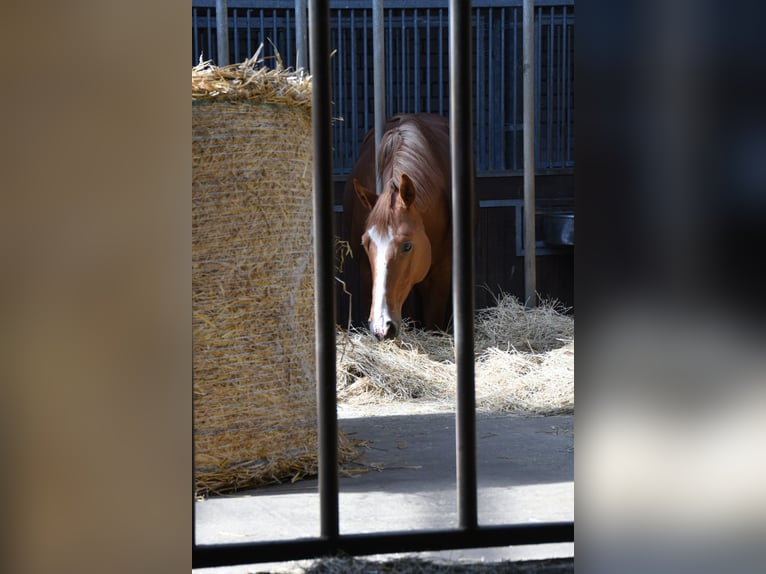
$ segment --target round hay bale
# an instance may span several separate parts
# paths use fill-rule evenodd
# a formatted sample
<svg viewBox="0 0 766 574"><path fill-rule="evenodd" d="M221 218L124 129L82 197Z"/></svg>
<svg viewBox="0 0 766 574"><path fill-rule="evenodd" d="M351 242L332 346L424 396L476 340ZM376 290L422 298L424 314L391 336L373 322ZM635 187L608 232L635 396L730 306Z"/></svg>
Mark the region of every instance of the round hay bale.
<svg viewBox="0 0 766 574"><path fill-rule="evenodd" d="M193 157L192 208L194 430L196 490L201 495L293 479L317 472L317 438L312 217L312 152L309 78L282 70L257 69L252 61L220 69L205 63L193 69L192 145Z"/></svg>

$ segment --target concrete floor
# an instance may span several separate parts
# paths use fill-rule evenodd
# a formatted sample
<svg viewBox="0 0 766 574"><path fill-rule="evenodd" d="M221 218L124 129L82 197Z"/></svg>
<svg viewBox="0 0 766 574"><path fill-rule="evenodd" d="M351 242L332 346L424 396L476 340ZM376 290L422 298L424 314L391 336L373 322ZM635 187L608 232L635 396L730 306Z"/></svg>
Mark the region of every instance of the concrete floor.
<svg viewBox="0 0 766 574"><path fill-rule="evenodd" d="M350 438L364 441L366 451L360 463L351 467L368 471L340 478L340 526L341 534L412 529L456 527L454 413L446 412L391 413L383 406L374 413L346 409L339 412L339 425ZM574 520L573 416L533 417L503 414L477 416L478 500L480 525ZM316 480L303 480L293 484L284 484L196 502L196 535L198 544L287 539L319 535L319 504ZM502 561L570 557L574 554L573 543L421 553L417 556L430 559ZM208 573L227 574L237 572L294 571L298 563L280 563L203 570Z"/></svg>

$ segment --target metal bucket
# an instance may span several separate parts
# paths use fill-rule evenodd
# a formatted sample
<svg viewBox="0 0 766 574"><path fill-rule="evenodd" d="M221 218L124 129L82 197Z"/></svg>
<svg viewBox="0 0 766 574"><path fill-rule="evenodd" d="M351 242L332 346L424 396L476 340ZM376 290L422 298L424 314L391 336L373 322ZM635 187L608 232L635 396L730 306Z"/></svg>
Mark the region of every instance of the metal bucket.
<svg viewBox="0 0 766 574"><path fill-rule="evenodd" d="M544 241L547 245L556 246L574 246L574 213L558 212L556 213L548 213L543 216L544 234Z"/></svg>

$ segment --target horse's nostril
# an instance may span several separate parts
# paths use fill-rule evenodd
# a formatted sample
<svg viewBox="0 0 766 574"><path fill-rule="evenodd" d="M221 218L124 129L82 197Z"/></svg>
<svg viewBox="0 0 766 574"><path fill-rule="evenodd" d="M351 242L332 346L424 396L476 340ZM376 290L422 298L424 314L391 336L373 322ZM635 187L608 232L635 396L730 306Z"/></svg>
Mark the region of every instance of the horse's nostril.
<svg viewBox="0 0 766 574"><path fill-rule="evenodd" d="M377 339L381 341L385 339L392 339L396 337L398 332L397 326L394 322L389 320L385 324L383 329L378 328L374 327L373 323L371 321L369 326L371 334Z"/></svg>

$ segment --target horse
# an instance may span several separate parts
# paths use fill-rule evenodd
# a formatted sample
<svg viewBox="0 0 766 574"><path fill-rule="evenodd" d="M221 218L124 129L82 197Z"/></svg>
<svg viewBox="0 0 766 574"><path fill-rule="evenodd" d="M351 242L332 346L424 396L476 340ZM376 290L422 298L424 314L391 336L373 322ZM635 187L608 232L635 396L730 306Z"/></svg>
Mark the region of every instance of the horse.
<svg viewBox="0 0 766 574"><path fill-rule="evenodd" d="M381 196L376 195L375 145L373 129L365 135L359 157L346 182L344 192L344 216L354 260L358 263L362 305L369 308L369 330L379 340L394 338L400 333L403 305L407 315L425 329L446 330L451 316L452 230L451 219L451 182L449 126L447 118L432 114L399 114L387 120L378 151L379 176L382 183ZM412 309L404 304L412 291L414 298Z"/></svg>

